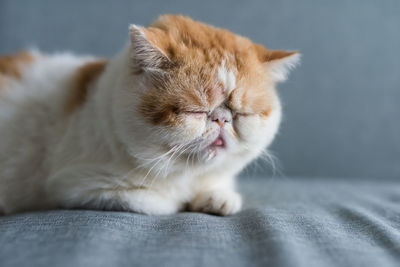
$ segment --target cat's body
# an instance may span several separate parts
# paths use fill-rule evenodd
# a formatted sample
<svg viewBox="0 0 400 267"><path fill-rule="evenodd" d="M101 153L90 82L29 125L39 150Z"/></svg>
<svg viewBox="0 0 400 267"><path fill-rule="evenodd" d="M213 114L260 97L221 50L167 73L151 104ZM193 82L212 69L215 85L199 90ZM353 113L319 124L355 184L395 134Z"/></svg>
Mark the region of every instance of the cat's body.
<svg viewBox="0 0 400 267"><path fill-rule="evenodd" d="M149 28L131 26L131 42L110 61L88 57L79 57L69 54L43 55L38 52L31 52L0 58L0 211L7 214L24 210L79 207L100 209L137 211L148 214L170 214L188 207L192 210L209 212L226 215L237 212L241 205L241 197L235 190L234 176L253 159L260 155L273 138L278 128L281 114L279 100L274 89L275 82L283 80L289 66L297 61L297 53L268 50L243 38L180 16L163 16Z"/></svg>

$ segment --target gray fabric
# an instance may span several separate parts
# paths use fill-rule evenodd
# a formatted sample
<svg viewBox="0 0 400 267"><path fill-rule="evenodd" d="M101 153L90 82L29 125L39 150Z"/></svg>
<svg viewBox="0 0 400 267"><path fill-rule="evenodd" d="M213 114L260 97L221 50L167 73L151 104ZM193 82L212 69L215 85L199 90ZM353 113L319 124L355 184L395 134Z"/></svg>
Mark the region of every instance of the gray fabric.
<svg viewBox="0 0 400 267"><path fill-rule="evenodd" d="M95 1L11 0L0 0L0 52L9 52L31 45L35 45L46 51L70 50L81 53L94 53L102 55L113 55L127 38L128 23L146 24L162 13L183 13L215 25L228 28L273 48L300 49L304 55L302 66L295 71L288 82L280 86L284 107L284 123L280 134L273 147L286 175L349 177L372 177L378 179L387 177L400 178L400 102L400 58L399 54L400 40L400 1L394 0L377 1L373 0L316 0L244 1L212 0L192 1L180 0L134 1L130 0L118 1L99 0ZM259 173L265 173L265 168L260 168Z"/></svg>
<svg viewBox="0 0 400 267"><path fill-rule="evenodd" d="M353 182L327 180L323 182L316 180L295 178L275 180L259 179L243 179L241 187L246 196L246 208L238 214L230 217L220 217L196 213L183 213L171 216L148 216L131 213L71 210L29 213L0 218L0 267L14 266L67 266L85 267L98 266L205 266L209 267L218 266L298 266L302 267L341 266L369 266L373 267L400 266L400 184L396 182L359 181Z"/></svg>

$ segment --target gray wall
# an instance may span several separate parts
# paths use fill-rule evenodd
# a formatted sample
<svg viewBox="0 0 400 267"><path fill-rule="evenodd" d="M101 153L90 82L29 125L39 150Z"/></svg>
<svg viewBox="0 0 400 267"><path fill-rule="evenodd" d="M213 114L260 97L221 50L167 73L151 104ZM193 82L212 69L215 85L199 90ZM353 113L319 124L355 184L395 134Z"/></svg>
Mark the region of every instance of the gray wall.
<svg viewBox="0 0 400 267"><path fill-rule="evenodd" d="M182 13L215 25L226 28L246 36L271 48L300 49L304 55L301 67L294 71L289 81L279 86L284 105L285 116L281 131L272 148L281 163L284 175L386 178L400 178L400 2L395 0L389 1L365 0L331 0L231 1L163 1L70 1L38 0L34 1L0 0L0 52L9 52L32 45L46 51L71 50L80 53L90 53L102 55L113 55L127 38L128 23L146 24L162 13ZM265 166L257 171L265 174Z"/></svg>

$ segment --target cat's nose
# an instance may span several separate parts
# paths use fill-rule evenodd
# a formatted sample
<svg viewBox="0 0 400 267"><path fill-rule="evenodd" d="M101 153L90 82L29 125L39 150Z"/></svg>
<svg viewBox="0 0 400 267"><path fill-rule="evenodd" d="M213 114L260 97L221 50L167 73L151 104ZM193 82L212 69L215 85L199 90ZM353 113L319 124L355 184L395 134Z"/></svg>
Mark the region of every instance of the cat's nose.
<svg viewBox="0 0 400 267"><path fill-rule="evenodd" d="M232 116L230 112L229 111L224 109L218 108L211 114L211 119L212 121L217 123L220 127L223 127L225 123L227 123L231 121L232 120Z"/></svg>
<svg viewBox="0 0 400 267"><path fill-rule="evenodd" d="M216 118L211 120L215 122L221 127L223 127L226 122L230 122L225 118L224 117L220 118Z"/></svg>

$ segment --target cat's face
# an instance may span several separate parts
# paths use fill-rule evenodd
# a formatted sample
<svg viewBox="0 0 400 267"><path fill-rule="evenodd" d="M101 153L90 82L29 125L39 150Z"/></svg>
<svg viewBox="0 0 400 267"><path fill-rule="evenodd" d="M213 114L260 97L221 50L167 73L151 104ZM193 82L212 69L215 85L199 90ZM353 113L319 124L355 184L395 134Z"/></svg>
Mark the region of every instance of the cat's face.
<svg viewBox="0 0 400 267"><path fill-rule="evenodd" d="M245 38L224 30L212 27L181 16L162 16L148 28L131 26L131 41L132 71L133 79L140 84L140 89L136 88L136 95L135 110L142 128L140 139L148 144L148 149L154 149L155 155L166 153L175 153L177 158L202 164L210 164L218 162L230 156L237 157L255 156L271 142L278 128L280 120L280 103L274 87L276 82L284 79L290 66L297 62L298 53L278 50L269 50ZM127 133L139 130L126 127ZM123 100L129 106L129 97L125 96Z"/></svg>

